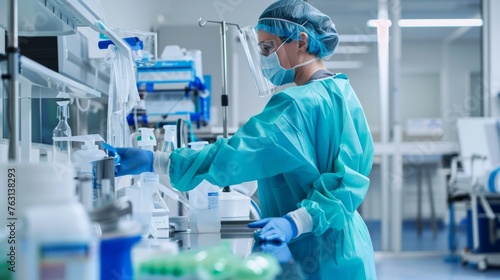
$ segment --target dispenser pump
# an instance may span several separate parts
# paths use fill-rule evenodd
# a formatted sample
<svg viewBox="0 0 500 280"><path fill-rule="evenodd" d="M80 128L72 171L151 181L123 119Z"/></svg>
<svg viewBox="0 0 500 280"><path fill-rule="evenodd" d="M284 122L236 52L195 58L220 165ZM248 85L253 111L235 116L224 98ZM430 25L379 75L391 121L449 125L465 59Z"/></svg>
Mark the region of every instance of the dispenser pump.
<svg viewBox="0 0 500 280"><path fill-rule="evenodd" d="M66 141L81 142L83 143L81 147L82 150L99 150L99 146L94 143L99 142L104 142L104 139L98 134L91 134L89 135L72 136L66 137L53 137L54 142L55 141Z"/></svg>
<svg viewBox="0 0 500 280"><path fill-rule="evenodd" d="M135 146L134 143L136 142L138 147L143 149L148 150L154 151L154 147L156 146L156 138L154 135L154 128L148 128L142 127L138 129L138 131L130 135L130 139L133 146Z"/></svg>

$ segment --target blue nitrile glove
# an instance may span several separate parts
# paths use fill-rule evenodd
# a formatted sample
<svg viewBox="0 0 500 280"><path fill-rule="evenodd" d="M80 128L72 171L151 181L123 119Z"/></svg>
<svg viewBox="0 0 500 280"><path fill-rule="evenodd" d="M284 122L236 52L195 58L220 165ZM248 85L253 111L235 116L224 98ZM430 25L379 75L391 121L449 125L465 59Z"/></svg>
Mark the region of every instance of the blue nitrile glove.
<svg viewBox="0 0 500 280"><path fill-rule="evenodd" d="M152 151L145 150L137 148L116 148L117 153L120 157L120 162L115 168L115 172L116 176L132 175L136 175L140 174L144 172L153 172L154 155Z"/></svg>
<svg viewBox="0 0 500 280"><path fill-rule="evenodd" d="M291 239L297 236L298 231L295 223L292 218L287 215L283 217L273 218L268 218L248 224L248 228L261 228L260 233L258 238L262 241L279 241L289 243Z"/></svg>
<svg viewBox="0 0 500 280"><path fill-rule="evenodd" d="M273 255L280 263L287 263L292 261L293 257L289 248L287 244L283 242L278 243L274 242L256 242L252 248L252 252L261 252Z"/></svg>

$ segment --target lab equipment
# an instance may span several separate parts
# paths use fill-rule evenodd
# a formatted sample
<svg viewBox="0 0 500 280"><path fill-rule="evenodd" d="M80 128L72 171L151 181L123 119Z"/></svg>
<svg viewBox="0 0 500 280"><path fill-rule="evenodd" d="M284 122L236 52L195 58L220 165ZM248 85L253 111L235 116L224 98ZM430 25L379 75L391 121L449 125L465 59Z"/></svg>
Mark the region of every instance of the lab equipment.
<svg viewBox="0 0 500 280"><path fill-rule="evenodd" d="M219 205L219 187L212 184L205 180L203 180L198 186L189 192L189 215L191 232L200 233L220 232L221 226L221 215ZM203 150L204 146L209 143L205 141L198 142L190 142L191 149L198 151Z"/></svg>
<svg viewBox="0 0 500 280"><path fill-rule="evenodd" d="M94 194L93 185L93 171L92 169L94 161L102 159L108 155L102 150L98 149L98 145L94 144L97 142L104 142L103 138L97 134L91 135L84 135L68 137L54 137L54 141L82 142L84 142L80 150L74 151L71 160L72 165L75 167L78 181L77 188L78 197L87 210L93 209L93 198Z"/></svg>
<svg viewBox="0 0 500 280"><path fill-rule="evenodd" d="M176 149L170 157L170 179L173 187L183 191L191 190L204 179L220 187L258 179L260 204L263 218L278 217L298 211L306 211L312 222L303 217L302 228L297 224L299 234L310 231L314 234L305 235L290 243L290 249L300 264L311 255L310 248L319 248L314 254L322 261L317 270L311 272L312 277L328 278L333 270L340 279L347 275L362 278L375 277L374 253L369 233L363 220L356 210L366 195L369 185L367 176L371 169L373 156L373 140L361 106L346 76L338 74L330 78L315 80L303 86L289 88L278 94L274 95L261 113L253 117L237 131L230 140L220 139L199 151L188 149ZM319 113L311 116L304 113L312 110ZM340 255L333 256L334 251Z"/></svg>
<svg viewBox="0 0 500 280"><path fill-rule="evenodd" d="M134 269L132 263L131 251L133 246L140 241L141 237L140 235L141 229L139 225L134 221L127 220L124 218L132 213L132 205L128 199L121 197L111 203L90 212L90 216L93 221L98 223L102 231L99 251L100 253L100 279L115 279L117 274L124 279L134 279Z"/></svg>
<svg viewBox="0 0 500 280"><path fill-rule="evenodd" d="M41 2L34 0L23 0L18 1L19 19L19 34L23 36L56 36L72 34L76 32L77 27L87 24L103 17L103 9L99 0L85 0L79 1L65 0L61 1L51 0ZM7 29L8 27L7 19L2 17L0 20L0 25ZM9 1L2 1L0 4L0 10L5 11Z"/></svg>
<svg viewBox="0 0 500 280"><path fill-rule="evenodd" d="M97 240L93 233L90 220L83 206L77 202L75 195L74 173L71 168L47 163L39 164L23 163L21 164L7 164L0 166L1 170L11 170L10 174L15 174L15 177L9 176L7 172L1 172L0 177L4 182L15 178L15 191L16 203L11 210L11 217L18 219L12 221L15 226L11 229L11 235L15 234L16 244L9 244L14 247L16 259L15 263L16 273L11 274L17 279L47 279L43 276L55 267L58 274L65 279L98 279L98 267ZM1 184L0 189L7 194L7 184ZM1 200L1 206L7 208L7 198Z"/></svg>
<svg viewBox="0 0 500 280"><path fill-rule="evenodd" d="M259 240L266 241L275 241L289 243L293 238L297 236L297 227L291 217L285 215L284 217L274 218L268 218L258 221L250 223L247 227L254 228L260 228L258 236Z"/></svg>
<svg viewBox="0 0 500 280"><path fill-rule="evenodd" d="M116 28L111 28L111 30L125 42L130 46L131 52L133 60L137 66L151 66L155 64L157 60L157 32L148 32L136 30L128 30ZM100 36L105 41L100 41L98 45L100 49L107 49L111 45L116 44L111 40L105 40L110 38L106 35L101 33Z"/></svg>
<svg viewBox="0 0 500 280"><path fill-rule="evenodd" d="M68 137L72 136L72 132L70 127L67 121L70 117L68 103L69 105L69 101L58 101L57 113L57 117L59 121L57 125L53 131L53 137ZM62 164L69 164L71 161L71 143L67 140L53 140L53 161Z"/></svg>
<svg viewBox="0 0 500 280"><path fill-rule="evenodd" d="M91 59L92 49L95 45L89 46L92 38L98 34L89 29L89 33L84 34L85 29L79 29L75 34L64 36L23 37L20 40L20 47L22 55L42 65L55 72L60 73L69 78L83 85L100 93L107 93L109 89L110 67L101 59ZM52 78L50 81L53 87L60 86L67 83L57 82ZM40 51L43 45L43 52Z"/></svg>
<svg viewBox="0 0 500 280"><path fill-rule="evenodd" d="M115 165L113 157L107 157L102 159L98 160L92 162L92 174L93 180L92 184L93 188L93 207L98 208L108 204L112 202L116 199L115 186Z"/></svg>
<svg viewBox="0 0 500 280"><path fill-rule="evenodd" d="M188 120L198 123L198 126L209 124L210 118L210 107L211 97L210 92L211 80L211 76L203 76L202 65L201 51L197 50L182 51L179 46L173 45L167 45L163 51L161 59L154 65L150 67L138 67L137 72L137 86L143 97L144 105L144 111L137 110L133 116L129 116L129 123L131 117L137 122L141 114L143 123L165 122L171 117L178 118L179 115L184 116L188 116Z"/></svg>
<svg viewBox="0 0 500 280"><path fill-rule="evenodd" d="M455 234L454 208L457 203L465 203L467 210L467 248L463 250L461 257L463 264L468 262L476 264L478 269L482 271L487 269L488 265L500 265L500 235L498 230L500 226L497 216L500 211L500 195L497 191L497 175L499 171L500 159L500 134L499 119L493 118L460 118L457 122L460 150L460 156L453 159L451 166L451 175L448 182L450 222L450 250L452 255L456 253ZM458 168L460 162L462 169Z"/></svg>
<svg viewBox="0 0 500 280"><path fill-rule="evenodd" d="M335 26L330 17L321 12L306 2L301 0L286 0L273 3L260 15L258 23L256 27L257 31L262 30L280 37L285 38L291 37L292 41L299 41L301 32L305 32L308 36L308 51L321 59L329 58L333 55L339 43L339 38Z"/></svg>

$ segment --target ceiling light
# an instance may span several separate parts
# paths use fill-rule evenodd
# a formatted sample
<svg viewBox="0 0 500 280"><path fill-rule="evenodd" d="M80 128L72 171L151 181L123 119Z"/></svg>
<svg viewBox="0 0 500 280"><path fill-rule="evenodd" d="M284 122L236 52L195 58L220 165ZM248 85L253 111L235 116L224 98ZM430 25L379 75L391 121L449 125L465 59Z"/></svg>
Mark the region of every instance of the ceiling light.
<svg viewBox="0 0 500 280"><path fill-rule="evenodd" d="M335 52L337 54L359 54L368 53L370 52L370 48L367 46L362 45L360 46L345 46L339 45Z"/></svg>
<svg viewBox="0 0 500 280"><path fill-rule="evenodd" d="M401 27L479 27L483 26L483 20L475 18L473 19L400 19L397 24ZM390 27L391 25L390 21L384 20L373 19L367 21L367 27L377 27L383 22L388 21Z"/></svg>
<svg viewBox="0 0 500 280"><path fill-rule="evenodd" d="M376 42L377 38L376 34L340 34L338 35L341 43L359 43Z"/></svg>
<svg viewBox="0 0 500 280"><path fill-rule="evenodd" d="M325 61L323 62L326 68L330 70L341 69L358 69L363 67L363 63L360 61Z"/></svg>
<svg viewBox="0 0 500 280"><path fill-rule="evenodd" d="M369 27L376 27L383 26L388 27L392 26L392 22L390 20L386 19L370 19L372 20L368 20L367 25Z"/></svg>
<svg viewBox="0 0 500 280"><path fill-rule="evenodd" d="M398 22L399 26L404 27L478 27L483 26L483 19L400 19Z"/></svg>

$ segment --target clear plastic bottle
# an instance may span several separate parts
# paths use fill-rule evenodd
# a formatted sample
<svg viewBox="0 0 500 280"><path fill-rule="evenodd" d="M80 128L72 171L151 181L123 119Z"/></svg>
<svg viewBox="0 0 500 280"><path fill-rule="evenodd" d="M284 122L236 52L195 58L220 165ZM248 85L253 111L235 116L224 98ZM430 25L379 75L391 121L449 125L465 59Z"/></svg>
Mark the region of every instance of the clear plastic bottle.
<svg viewBox="0 0 500 280"><path fill-rule="evenodd" d="M189 212L191 232L198 233L213 233L220 232L221 227L221 223L219 203L219 187L212 184L205 180L203 180L197 187L189 192L189 202L190 208ZM188 144L195 150L201 150L209 142L192 142Z"/></svg>
<svg viewBox="0 0 500 280"><path fill-rule="evenodd" d="M68 137L72 136L72 132L67 120L70 117L69 112L69 106L68 108L69 101L59 101L57 109L57 116L59 120L58 124L53 131L53 137ZM69 164L71 160L71 142L66 140L64 141L53 141L53 162L64 164Z"/></svg>

